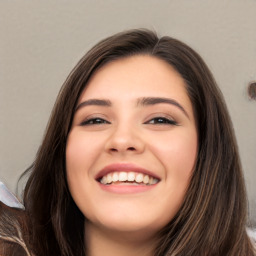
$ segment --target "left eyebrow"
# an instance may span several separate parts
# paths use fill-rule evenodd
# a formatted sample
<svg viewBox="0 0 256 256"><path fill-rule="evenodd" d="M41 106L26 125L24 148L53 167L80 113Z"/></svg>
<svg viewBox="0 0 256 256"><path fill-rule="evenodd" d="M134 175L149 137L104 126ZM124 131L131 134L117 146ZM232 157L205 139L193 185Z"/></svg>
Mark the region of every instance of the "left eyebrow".
<svg viewBox="0 0 256 256"><path fill-rule="evenodd" d="M175 100L170 98L154 97L144 97L140 99L139 99L137 103L137 105L146 106L160 104L162 103L169 104L173 105L177 107L189 118L189 116L187 112L182 105Z"/></svg>
<svg viewBox="0 0 256 256"><path fill-rule="evenodd" d="M110 107L112 105L110 101L109 100L101 99L91 99L84 101L77 106L75 110L75 112L81 108L85 106L90 106L94 105L99 106L105 106Z"/></svg>

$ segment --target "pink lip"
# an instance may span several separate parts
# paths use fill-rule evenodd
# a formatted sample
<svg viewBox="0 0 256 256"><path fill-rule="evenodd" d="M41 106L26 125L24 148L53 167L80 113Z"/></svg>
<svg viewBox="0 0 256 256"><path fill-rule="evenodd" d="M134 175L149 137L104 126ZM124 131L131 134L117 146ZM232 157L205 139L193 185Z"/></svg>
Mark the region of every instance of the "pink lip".
<svg viewBox="0 0 256 256"><path fill-rule="evenodd" d="M156 187L157 185L158 184L150 185L151 186L143 185L106 185L99 183L99 185L101 188L101 189L106 191L109 192L121 194L130 194L143 192L148 191Z"/></svg>
<svg viewBox="0 0 256 256"><path fill-rule="evenodd" d="M142 173L146 175L152 176L152 177L157 179L160 180L160 177L157 176L153 173L147 170L137 166L131 163L115 163L106 166L100 171L96 174L95 179L97 180L111 172L135 172Z"/></svg>

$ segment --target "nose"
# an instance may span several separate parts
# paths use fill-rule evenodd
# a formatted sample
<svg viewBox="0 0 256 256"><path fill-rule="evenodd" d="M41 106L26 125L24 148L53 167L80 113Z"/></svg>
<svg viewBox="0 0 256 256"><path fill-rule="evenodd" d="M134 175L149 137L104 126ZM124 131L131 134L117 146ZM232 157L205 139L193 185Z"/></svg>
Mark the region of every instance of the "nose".
<svg viewBox="0 0 256 256"><path fill-rule="evenodd" d="M112 131L105 145L105 148L107 152L112 154L115 153L119 153L123 154L130 153L138 154L142 153L145 149L145 144L143 140L142 135L140 132L136 131L136 128L125 125L119 125Z"/></svg>

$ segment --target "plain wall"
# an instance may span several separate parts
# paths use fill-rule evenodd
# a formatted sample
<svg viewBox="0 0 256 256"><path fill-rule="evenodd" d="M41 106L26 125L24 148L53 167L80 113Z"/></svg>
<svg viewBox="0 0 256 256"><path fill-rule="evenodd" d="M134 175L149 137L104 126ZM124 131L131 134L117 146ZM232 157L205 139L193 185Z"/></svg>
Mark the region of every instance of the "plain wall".
<svg viewBox="0 0 256 256"><path fill-rule="evenodd" d="M249 82L256 80L256 0L195 0L191 1L185 0L136 0L58 1L54 0L42 1L34 1L0 0L0 178L11 190L15 192L17 181L22 172L32 163L42 138L52 108L59 89L72 68L84 53L99 40L116 32L132 28L145 28L154 29L161 35L167 35L175 37L185 42L201 54L211 69L225 97L233 122L241 155L249 197L251 222L256 223L256 101L248 100L247 89Z"/></svg>

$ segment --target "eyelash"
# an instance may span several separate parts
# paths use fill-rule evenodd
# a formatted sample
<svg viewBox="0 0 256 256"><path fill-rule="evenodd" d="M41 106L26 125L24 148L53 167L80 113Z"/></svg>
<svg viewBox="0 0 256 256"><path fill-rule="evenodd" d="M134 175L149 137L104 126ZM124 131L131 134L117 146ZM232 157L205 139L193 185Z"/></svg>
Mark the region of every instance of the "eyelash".
<svg viewBox="0 0 256 256"><path fill-rule="evenodd" d="M163 125L177 125L179 124L175 121L171 119L164 117L157 117L150 119L151 120L145 122L144 124L150 124L154 125L158 124ZM110 122L102 118L96 117L97 118L93 118L83 121L80 126L93 125L110 124Z"/></svg>
<svg viewBox="0 0 256 256"><path fill-rule="evenodd" d="M106 124L110 124L110 122L98 117L94 118L91 118L82 122L81 125L81 126L90 125L97 125Z"/></svg>
<svg viewBox="0 0 256 256"><path fill-rule="evenodd" d="M143 124L151 124L155 125L153 124L168 125L178 125L178 123L172 119L171 119L164 117L157 117L153 118Z"/></svg>

